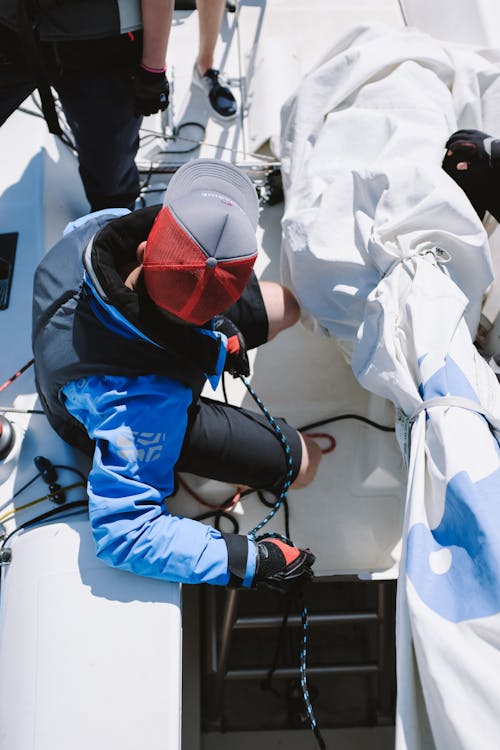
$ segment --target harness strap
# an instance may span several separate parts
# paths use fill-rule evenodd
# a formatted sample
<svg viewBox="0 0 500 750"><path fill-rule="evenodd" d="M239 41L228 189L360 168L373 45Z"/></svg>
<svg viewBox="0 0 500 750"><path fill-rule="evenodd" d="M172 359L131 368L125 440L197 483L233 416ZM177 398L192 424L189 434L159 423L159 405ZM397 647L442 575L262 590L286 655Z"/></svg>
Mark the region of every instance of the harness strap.
<svg viewBox="0 0 500 750"><path fill-rule="evenodd" d="M18 0L17 7L17 23L20 42L23 49L28 67L36 81L41 100L42 111L50 133L61 136L62 132L58 118L47 72L40 50L29 12L31 4L30 0Z"/></svg>

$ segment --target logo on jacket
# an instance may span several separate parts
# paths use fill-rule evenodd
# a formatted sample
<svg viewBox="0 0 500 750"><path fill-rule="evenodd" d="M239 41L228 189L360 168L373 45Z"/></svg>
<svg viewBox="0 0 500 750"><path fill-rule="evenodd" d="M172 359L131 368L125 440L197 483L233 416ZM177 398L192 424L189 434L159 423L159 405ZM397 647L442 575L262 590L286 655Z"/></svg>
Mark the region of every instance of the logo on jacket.
<svg viewBox="0 0 500 750"><path fill-rule="evenodd" d="M124 459L128 461L138 460L141 463L149 463L157 460L160 458L166 439L166 433L160 432L140 432L134 431L127 435L120 435L117 441L118 448L117 453Z"/></svg>

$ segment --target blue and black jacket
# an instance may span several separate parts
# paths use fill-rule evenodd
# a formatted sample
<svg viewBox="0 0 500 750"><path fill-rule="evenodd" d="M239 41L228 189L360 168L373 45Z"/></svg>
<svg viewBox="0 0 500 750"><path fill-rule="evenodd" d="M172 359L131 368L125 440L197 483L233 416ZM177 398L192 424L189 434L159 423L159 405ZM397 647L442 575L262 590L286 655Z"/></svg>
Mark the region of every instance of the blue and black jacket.
<svg viewBox="0 0 500 750"><path fill-rule="evenodd" d="M94 456L88 484L90 518L99 558L111 565L146 576L188 583L204 582L225 585L230 581L230 568L245 585L251 584L255 570L255 543L240 535L224 535L201 522L169 515L165 501L174 489L174 469L184 441L188 410L208 379L216 387L224 366L226 338L208 326L197 328L166 322L141 288L135 292L124 286L117 269L128 261L134 262L137 245L147 236L158 211L159 205L116 218L106 211L88 217L70 232L47 254L36 271L34 284L33 337L37 388L50 423L64 440Z"/></svg>

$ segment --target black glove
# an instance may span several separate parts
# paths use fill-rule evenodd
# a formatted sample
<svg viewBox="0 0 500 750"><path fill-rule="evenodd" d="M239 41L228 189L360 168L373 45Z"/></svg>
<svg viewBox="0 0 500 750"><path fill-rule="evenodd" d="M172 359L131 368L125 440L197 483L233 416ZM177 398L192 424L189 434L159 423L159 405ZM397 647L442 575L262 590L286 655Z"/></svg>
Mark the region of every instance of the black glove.
<svg viewBox="0 0 500 750"><path fill-rule="evenodd" d="M269 588L286 594L293 588L309 581L313 576L312 566L315 561L315 556L308 550L303 550L293 546L279 539L270 538L257 543L257 559L256 570L253 581L254 585Z"/></svg>
<svg viewBox="0 0 500 750"><path fill-rule="evenodd" d="M466 194L481 220L482 220L487 209L497 220L500 220L500 140L496 140L487 134L477 130L462 130L454 133L448 140L446 144L447 151L442 164L444 170L462 189ZM457 166L465 162L466 168Z"/></svg>
<svg viewBox="0 0 500 750"><path fill-rule="evenodd" d="M459 130L452 134L446 144L447 150L452 152L450 156L455 155L465 162L482 161L487 163L489 167L500 166L500 140L494 138L488 134L478 130Z"/></svg>
<svg viewBox="0 0 500 750"><path fill-rule="evenodd" d="M145 69L139 65L132 74L132 85L134 105L134 112L136 116L153 114L160 110L162 111L167 108L169 101L169 86L165 72L152 72Z"/></svg>
<svg viewBox="0 0 500 750"><path fill-rule="evenodd" d="M219 331L225 334L227 338L227 349L225 369L235 377L240 375L248 376L250 372L249 360L247 354L246 343L242 333L233 321L223 315L218 315L213 318L214 324L214 330Z"/></svg>

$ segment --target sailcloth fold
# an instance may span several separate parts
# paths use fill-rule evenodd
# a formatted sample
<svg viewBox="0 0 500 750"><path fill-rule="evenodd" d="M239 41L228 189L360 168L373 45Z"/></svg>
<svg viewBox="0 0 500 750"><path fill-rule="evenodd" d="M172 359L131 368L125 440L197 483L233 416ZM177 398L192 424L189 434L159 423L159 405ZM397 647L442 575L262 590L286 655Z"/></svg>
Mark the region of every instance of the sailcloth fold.
<svg viewBox="0 0 500 750"><path fill-rule="evenodd" d="M361 385L394 403L397 411L397 435L408 470L402 557L399 576L397 618L397 661L398 689L396 750L495 750L500 738L500 413L500 385L472 343L484 294L493 277L487 237L466 196L440 168L445 140L457 128L472 127L494 132L500 121L500 68L493 55L441 43L413 30L395 31L376 26L355 28L336 43L304 81L282 110L282 161L287 204L283 223L283 274L301 301L307 323L320 333L337 337Z"/></svg>

